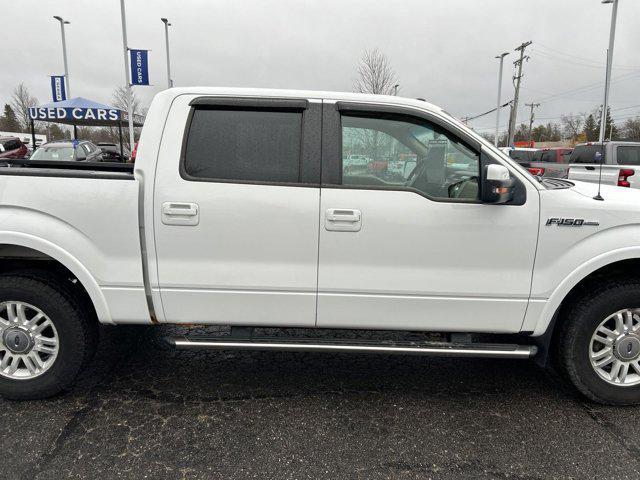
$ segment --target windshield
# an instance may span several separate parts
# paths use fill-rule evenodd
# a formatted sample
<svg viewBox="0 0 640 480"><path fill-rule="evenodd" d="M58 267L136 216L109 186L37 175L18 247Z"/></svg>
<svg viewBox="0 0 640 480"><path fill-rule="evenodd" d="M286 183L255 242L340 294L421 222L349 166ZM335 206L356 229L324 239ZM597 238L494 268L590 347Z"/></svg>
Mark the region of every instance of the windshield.
<svg viewBox="0 0 640 480"><path fill-rule="evenodd" d="M49 146L45 146L37 149L34 153L30 158L32 160L41 160L64 161L71 161L75 160L74 149L75 148L69 147Z"/></svg>

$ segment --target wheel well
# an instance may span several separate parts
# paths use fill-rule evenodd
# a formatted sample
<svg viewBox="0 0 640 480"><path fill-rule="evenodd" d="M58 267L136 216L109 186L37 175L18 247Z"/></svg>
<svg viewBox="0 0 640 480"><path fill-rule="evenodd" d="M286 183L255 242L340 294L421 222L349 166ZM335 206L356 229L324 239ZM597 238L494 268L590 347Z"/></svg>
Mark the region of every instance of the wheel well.
<svg viewBox="0 0 640 480"><path fill-rule="evenodd" d="M57 260L37 250L22 246L5 244L0 244L0 275L15 274L24 274L45 275L50 278L54 278L57 282L65 282L78 297L87 309L97 321L97 317L93 303L86 289L70 270Z"/></svg>
<svg viewBox="0 0 640 480"><path fill-rule="evenodd" d="M606 265L588 275L572 288L562 302L558 309L559 312L568 305L575 300L586 293L593 284L601 282L608 279L617 278L628 278L640 276L640 258L636 259L631 259L623 260Z"/></svg>
<svg viewBox="0 0 640 480"><path fill-rule="evenodd" d="M640 276L640 258L622 260L606 265L596 270L588 275L572 288L559 305L547 330L536 342L542 351L536 360L541 364L546 365L549 352L554 350L557 337L556 333L559 321L557 321L571 304L589 292L592 287L597 284L610 279L630 278Z"/></svg>

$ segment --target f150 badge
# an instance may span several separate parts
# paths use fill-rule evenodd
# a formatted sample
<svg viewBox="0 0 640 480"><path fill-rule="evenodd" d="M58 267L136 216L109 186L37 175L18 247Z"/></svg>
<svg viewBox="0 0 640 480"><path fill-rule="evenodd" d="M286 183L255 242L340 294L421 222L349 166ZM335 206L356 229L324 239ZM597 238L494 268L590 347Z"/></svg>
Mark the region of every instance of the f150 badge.
<svg viewBox="0 0 640 480"><path fill-rule="evenodd" d="M584 219L562 218L549 218L546 222L546 226L554 225L559 226L571 226L575 227L590 226L599 226L599 222L593 221L585 221Z"/></svg>

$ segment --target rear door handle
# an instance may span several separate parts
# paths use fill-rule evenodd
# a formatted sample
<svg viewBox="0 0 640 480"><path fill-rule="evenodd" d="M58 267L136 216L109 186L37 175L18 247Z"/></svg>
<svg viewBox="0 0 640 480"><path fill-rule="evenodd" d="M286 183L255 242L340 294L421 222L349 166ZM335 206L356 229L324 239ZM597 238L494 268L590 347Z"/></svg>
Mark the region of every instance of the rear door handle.
<svg viewBox="0 0 640 480"><path fill-rule="evenodd" d="M356 232L361 230L362 220L362 215L360 210L350 209L327 209L325 216L325 229L330 231Z"/></svg>
<svg viewBox="0 0 640 480"><path fill-rule="evenodd" d="M191 226L199 225L199 207L197 203L165 202L162 205L162 223L168 225Z"/></svg>

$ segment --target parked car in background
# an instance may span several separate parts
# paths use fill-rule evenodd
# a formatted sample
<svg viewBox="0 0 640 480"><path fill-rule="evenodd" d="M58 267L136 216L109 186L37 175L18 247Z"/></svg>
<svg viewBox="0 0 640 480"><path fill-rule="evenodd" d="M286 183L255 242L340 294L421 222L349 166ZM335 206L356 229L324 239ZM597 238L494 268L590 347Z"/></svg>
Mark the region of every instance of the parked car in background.
<svg viewBox="0 0 640 480"><path fill-rule="evenodd" d="M571 155L568 175L568 179L596 183L600 181L604 184L635 188L640 188L640 142L610 141L602 144L593 142L576 145Z"/></svg>
<svg viewBox="0 0 640 480"><path fill-rule="evenodd" d="M102 150L90 141L58 141L47 143L37 148L35 152L31 155L30 160L47 161L70 161L93 162L101 161L102 157Z"/></svg>
<svg viewBox="0 0 640 480"><path fill-rule="evenodd" d="M109 162L128 162L131 155L127 149L123 147L122 153L119 145L115 143L100 142L96 145L102 150L102 161Z"/></svg>
<svg viewBox="0 0 640 480"><path fill-rule="evenodd" d="M554 178L568 178L569 160L572 149L564 147L553 147L540 149L530 148L505 148L500 149L507 154L525 168L532 174L536 176Z"/></svg>
<svg viewBox="0 0 640 480"><path fill-rule="evenodd" d="M28 151L27 146L17 137L0 137L0 159L17 159L26 158Z"/></svg>
<svg viewBox="0 0 640 480"><path fill-rule="evenodd" d="M136 157L137 156L138 144L140 142L135 142L134 147L131 153L131 155L127 163L135 163Z"/></svg>

